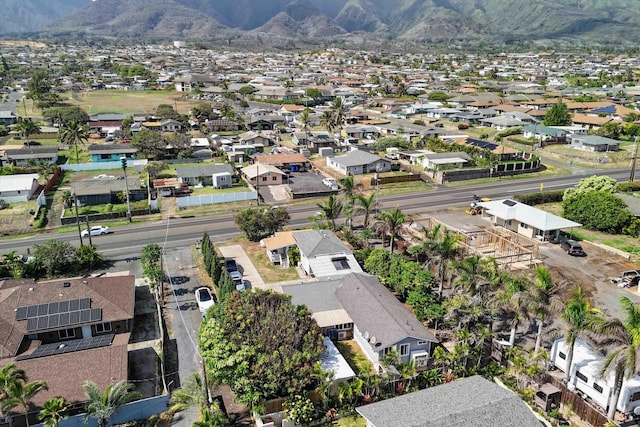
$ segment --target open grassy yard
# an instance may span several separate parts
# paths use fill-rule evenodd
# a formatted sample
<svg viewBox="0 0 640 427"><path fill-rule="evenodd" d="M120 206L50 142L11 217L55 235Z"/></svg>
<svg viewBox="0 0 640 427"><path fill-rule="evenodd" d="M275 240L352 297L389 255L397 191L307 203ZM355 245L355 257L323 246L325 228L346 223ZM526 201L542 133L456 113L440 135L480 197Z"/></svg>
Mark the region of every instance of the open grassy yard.
<svg viewBox="0 0 640 427"><path fill-rule="evenodd" d="M125 203L109 204L98 205L88 206L79 207L78 212L80 216L84 215L95 214L102 214L112 212L127 212L127 205L125 201ZM149 205L147 200L145 199L129 203L131 204L131 211L143 209L147 209ZM75 216L75 211L72 207L71 209L65 209L65 216Z"/></svg>
<svg viewBox="0 0 640 427"><path fill-rule="evenodd" d="M349 365L357 375L368 373L375 373L373 366L363 353L356 342L352 340L347 341L339 341L335 343L337 348L344 357Z"/></svg>
<svg viewBox="0 0 640 427"><path fill-rule="evenodd" d="M174 106L180 114L185 114L197 101L189 99L183 99L181 95L174 91L126 91L104 90L100 91L81 92L77 99L72 99L70 93L63 94L63 97L68 98L67 102L71 104L80 106L89 114L94 114L102 112L153 114L159 104L168 104Z"/></svg>
<svg viewBox="0 0 640 427"><path fill-rule="evenodd" d="M197 188L191 187L193 191L192 191L191 195L194 196L203 195L218 194L229 193L244 192L249 191L248 185L243 185L243 183L239 183L235 184L230 188L218 189L211 186L206 186L202 188Z"/></svg>
<svg viewBox="0 0 640 427"><path fill-rule="evenodd" d="M602 244L621 250L633 255L633 258L637 259L640 258L640 240L636 237L624 235L613 235L583 228L578 228L571 231L575 236L581 239L596 243ZM538 208L560 216L562 215L562 207L561 203L548 203L535 206Z"/></svg>
<svg viewBox="0 0 640 427"><path fill-rule="evenodd" d="M345 417L341 418L336 422L331 425L334 425L344 427L366 427L366 420L358 415L352 415Z"/></svg>
<svg viewBox="0 0 640 427"><path fill-rule="evenodd" d="M242 246L242 247L265 283L274 283L299 279L299 276L295 268L282 268L279 266L272 265L265 252L265 249L260 246L258 242L251 242L244 238L238 238L230 240L229 244Z"/></svg>
<svg viewBox="0 0 640 427"><path fill-rule="evenodd" d="M0 234L3 234L9 231L13 234L18 233L27 233L32 231L33 215L29 213L32 209L34 212L37 208L37 204L36 201L29 201L27 202L21 202L11 203L9 208L0 210Z"/></svg>

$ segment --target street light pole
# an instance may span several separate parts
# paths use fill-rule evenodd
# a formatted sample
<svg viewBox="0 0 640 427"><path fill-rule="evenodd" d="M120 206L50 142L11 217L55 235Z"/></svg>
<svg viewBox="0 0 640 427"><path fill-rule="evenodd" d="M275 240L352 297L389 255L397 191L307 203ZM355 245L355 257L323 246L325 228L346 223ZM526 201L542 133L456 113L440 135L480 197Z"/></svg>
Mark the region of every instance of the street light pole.
<svg viewBox="0 0 640 427"><path fill-rule="evenodd" d="M127 217L129 222L131 223L132 221L130 202L128 183L127 176L126 167L127 169L127 158L123 156L123 157L120 158L122 166L124 173L125 189L126 193L127 211Z"/></svg>

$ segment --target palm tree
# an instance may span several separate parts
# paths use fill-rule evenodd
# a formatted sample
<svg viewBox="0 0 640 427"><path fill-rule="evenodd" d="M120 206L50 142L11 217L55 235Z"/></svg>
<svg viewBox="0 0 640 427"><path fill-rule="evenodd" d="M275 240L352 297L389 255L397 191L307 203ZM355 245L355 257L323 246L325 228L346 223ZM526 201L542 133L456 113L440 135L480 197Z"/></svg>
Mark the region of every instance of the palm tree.
<svg viewBox="0 0 640 427"><path fill-rule="evenodd" d="M569 383L572 362L576 340L582 336L589 328L589 326L593 323L595 318L600 315L600 310L592 307L590 302L584 294L583 290L580 286L576 286L564 309L560 315L565 324L565 333L564 335L565 343L568 347L566 362L565 376L564 379L565 383Z"/></svg>
<svg viewBox="0 0 640 427"><path fill-rule="evenodd" d="M173 391L170 399L171 407L171 412L181 411L193 406L197 406L201 414L207 407L208 400L205 386L199 374L194 371L191 376L185 381L181 388L179 388Z"/></svg>
<svg viewBox="0 0 640 427"><path fill-rule="evenodd" d="M3 367L0 371L0 402L8 398L16 383L27 380L26 374L24 370L17 367L15 363L9 363Z"/></svg>
<svg viewBox="0 0 640 427"><path fill-rule="evenodd" d="M71 121L65 125L62 131L61 137L61 141L69 145L75 146L76 162L77 164L79 161L79 156L78 145L80 144L85 145L88 140L89 134L89 130L87 125L84 125L76 121Z"/></svg>
<svg viewBox="0 0 640 427"><path fill-rule="evenodd" d="M357 212L364 214L364 218L363 227L367 229L372 211L375 206L375 193L372 193L367 197L359 194L355 195L354 200L360 205L356 208Z"/></svg>
<svg viewBox="0 0 640 427"><path fill-rule="evenodd" d="M348 176L338 180L340 187L340 192L345 195L346 199L352 207L354 203L354 193L356 185L355 184L355 180L353 175Z"/></svg>
<svg viewBox="0 0 640 427"><path fill-rule="evenodd" d="M341 126L344 119L345 107L342 98L337 97L332 101L331 105L332 119L333 127L337 127Z"/></svg>
<svg viewBox="0 0 640 427"><path fill-rule="evenodd" d="M385 231L390 234L390 241L389 250L392 254L393 250L396 236L400 229L407 219L406 214L402 213L399 208L396 207L388 211L381 212L379 215L379 220L384 226Z"/></svg>
<svg viewBox="0 0 640 427"><path fill-rule="evenodd" d="M24 272L24 268L22 257L14 251L11 251L4 255L4 262L10 273L13 278L21 278Z"/></svg>
<svg viewBox="0 0 640 427"><path fill-rule="evenodd" d="M334 128L332 112L330 111L324 111L320 122L321 125L325 126L328 132L332 132L333 128Z"/></svg>
<svg viewBox="0 0 640 427"><path fill-rule="evenodd" d="M421 246L421 250L426 254L430 254L432 259L437 260L438 266L438 278L439 282L438 293L440 298L442 298L445 278L451 262L460 252L457 244L460 239L458 236L452 233L446 228L442 229L441 225L439 224L430 230L425 227L421 228L424 236Z"/></svg>
<svg viewBox="0 0 640 427"><path fill-rule="evenodd" d="M58 397L54 397L44 402L42 409L39 414L39 418L45 427L57 427L61 421L68 417L67 413L69 409L69 405L64 398Z"/></svg>
<svg viewBox="0 0 640 427"><path fill-rule="evenodd" d="M484 259L479 255L475 255L465 258L461 261L454 261L453 266L457 276L454 282L454 286L462 288L472 296L478 293L483 293L490 282L485 278L491 274L491 270L495 268L495 260Z"/></svg>
<svg viewBox="0 0 640 427"><path fill-rule="evenodd" d="M13 129L19 133L23 139L27 139L30 135L40 133L40 128L33 120L26 118L28 119L22 119L15 124Z"/></svg>
<svg viewBox="0 0 640 427"><path fill-rule="evenodd" d="M330 225L332 230L334 231L337 229L336 220L343 211L344 207L341 201L332 193L326 201L322 203L316 205L321 209L321 215L323 219L327 221Z"/></svg>
<svg viewBox="0 0 640 427"><path fill-rule="evenodd" d="M31 399L38 393L43 390L49 390L45 381L35 381L27 383L23 381L16 381L12 387L10 396L18 400L25 411L25 416L26 426L29 427L29 410L31 406Z"/></svg>
<svg viewBox="0 0 640 427"><path fill-rule="evenodd" d="M92 417L96 419L100 427L107 427L111 418L115 412L125 404L137 399L141 396L139 393L133 390L133 385L125 381L121 381L114 384L108 384L103 393L101 393L96 384L92 381L87 380L83 385L88 401L86 409L87 411L87 417Z"/></svg>
<svg viewBox="0 0 640 427"><path fill-rule="evenodd" d="M591 320L591 326L595 334L597 348L606 354L600 374L603 377L613 371L615 378L613 390L609 400L608 419L613 420L615 415L617 403L624 379L629 378L638 373L640 367L638 356L640 349L640 307L636 306L628 297L622 296L619 301L626 316L623 321L617 318L610 319L596 318Z"/></svg>
<svg viewBox="0 0 640 427"><path fill-rule="evenodd" d="M310 111L311 113L310 109L306 108L305 108L300 115L299 120L303 125L303 129L306 135L307 133L308 135L308 126L311 120Z"/></svg>
<svg viewBox="0 0 640 427"><path fill-rule="evenodd" d="M559 289L555 285L548 269L542 265L537 265L535 275L535 285L532 289L532 310L537 320L538 325L534 350L535 355L539 352L542 338L544 323L547 317L554 312L559 311L559 304L557 296Z"/></svg>

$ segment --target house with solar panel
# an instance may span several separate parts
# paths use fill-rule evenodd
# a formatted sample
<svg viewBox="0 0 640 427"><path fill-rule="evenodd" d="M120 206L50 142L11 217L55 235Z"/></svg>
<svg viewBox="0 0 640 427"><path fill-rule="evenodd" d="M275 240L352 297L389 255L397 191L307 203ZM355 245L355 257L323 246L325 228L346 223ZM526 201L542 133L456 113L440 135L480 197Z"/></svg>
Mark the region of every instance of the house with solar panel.
<svg viewBox="0 0 640 427"><path fill-rule="evenodd" d="M476 204L482 208L482 218L489 220L495 226L502 227L532 239L537 239L542 241L559 240L561 230L570 229L583 226L582 224L575 222L525 204L509 199L501 199L484 202L479 202Z"/></svg>
<svg viewBox="0 0 640 427"><path fill-rule="evenodd" d="M46 382L49 388L32 397L33 408L41 407L47 399L60 396L71 402L84 402L86 398L82 384L87 380L93 380L100 390L115 382L128 379L128 343L133 324L135 293L135 277L130 275L65 279L43 282L35 282L31 280L0 280L0 366L15 362L18 368L25 370L30 381L41 380Z"/></svg>

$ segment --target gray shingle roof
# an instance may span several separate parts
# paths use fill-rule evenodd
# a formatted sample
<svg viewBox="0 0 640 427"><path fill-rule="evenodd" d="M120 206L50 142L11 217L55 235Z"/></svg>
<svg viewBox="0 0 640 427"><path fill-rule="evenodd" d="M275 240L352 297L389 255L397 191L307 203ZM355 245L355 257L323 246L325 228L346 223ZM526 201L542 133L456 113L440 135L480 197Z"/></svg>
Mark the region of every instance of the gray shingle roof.
<svg viewBox="0 0 640 427"><path fill-rule="evenodd" d="M335 296L335 292L342 279L334 279L332 280L322 280L298 284L284 285L282 287L284 293L290 295L292 304L299 305L305 305L314 313L333 310L337 310L343 308L337 300Z"/></svg>
<svg viewBox="0 0 640 427"><path fill-rule="evenodd" d="M434 342L438 342L434 335L410 312L399 302L397 298L382 285L375 276L358 273L353 273L344 276L340 285L335 292L337 298L364 335L366 331L371 338L375 337L374 345L378 349L388 347L409 336Z"/></svg>
<svg viewBox="0 0 640 427"><path fill-rule="evenodd" d="M176 172L178 177L189 177L210 176L213 174L226 172L232 174L234 173L232 166L228 164L209 164L205 165L201 165L187 166L177 167Z"/></svg>
<svg viewBox="0 0 640 427"><path fill-rule="evenodd" d="M90 154L97 154L128 153L137 153L137 148L132 146L129 144L91 144L88 150Z"/></svg>
<svg viewBox="0 0 640 427"><path fill-rule="evenodd" d="M336 235L330 231L326 230L306 230L304 231L296 232L294 235L299 250L308 258L312 258L323 255L346 254L352 254L352 251L345 245L344 245Z"/></svg>
<svg viewBox="0 0 640 427"><path fill-rule="evenodd" d="M356 408L357 412L367 419L374 427L481 427L540 427L541 423L517 395L479 376L474 376L449 383Z"/></svg>
<svg viewBox="0 0 640 427"><path fill-rule="evenodd" d="M370 164L383 159L377 155L372 154L361 150L354 150L344 155L333 157L333 161L346 167L364 165Z"/></svg>

